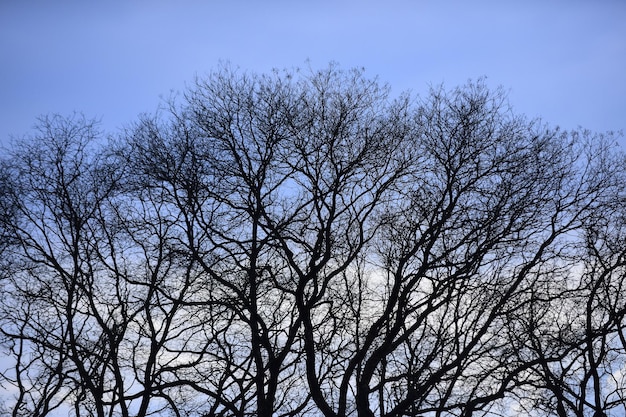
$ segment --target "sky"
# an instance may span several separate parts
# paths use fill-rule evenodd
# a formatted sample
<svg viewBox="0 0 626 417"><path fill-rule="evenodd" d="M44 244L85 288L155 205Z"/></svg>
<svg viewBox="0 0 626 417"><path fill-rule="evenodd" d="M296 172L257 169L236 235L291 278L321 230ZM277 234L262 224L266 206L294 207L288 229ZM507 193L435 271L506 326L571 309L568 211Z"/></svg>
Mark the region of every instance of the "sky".
<svg viewBox="0 0 626 417"><path fill-rule="evenodd" d="M103 131L113 134L143 113L153 113L171 93L182 91L223 62L257 73L286 68L305 67L322 68L335 61L343 68L364 67L366 76L377 77L390 85L395 95L407 90L424 95L431 85L451 88L485 76L490 87L503 86L515 111L565 129L581 127L600 132L626 129L626 0L598 0L404 1L334 0L300 1L272 0L172 1L146 0L72 1L0 0L0 144L6 145L11 137L28 136L38 116L55 113L69 116L75 111L100 120Z"/></svg>

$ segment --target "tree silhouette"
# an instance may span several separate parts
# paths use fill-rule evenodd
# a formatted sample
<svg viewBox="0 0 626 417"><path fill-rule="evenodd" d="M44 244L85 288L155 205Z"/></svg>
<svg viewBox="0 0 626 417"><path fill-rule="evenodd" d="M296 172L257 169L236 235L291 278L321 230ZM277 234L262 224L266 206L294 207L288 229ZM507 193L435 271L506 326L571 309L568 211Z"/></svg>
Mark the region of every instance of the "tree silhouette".
<svg viewBox="0 0 626 417"><path fill-rule="evenodd" d="M2 378L9 415L144 416L334 416L611 415L624 411L626 346L624 290L625 162L612 133L565 132L513 113L502 90L491 90L480 80L449 90L434 88L423 98L405 94L392 98L388 87L356 70L344 71L332 64L321 71L251 74L224 67L197 81L184 96L152 116L142 116L106 144L95 123L80 116L41 118L36 133L13 146L0 166L1 341L6 353Z"/></svg>

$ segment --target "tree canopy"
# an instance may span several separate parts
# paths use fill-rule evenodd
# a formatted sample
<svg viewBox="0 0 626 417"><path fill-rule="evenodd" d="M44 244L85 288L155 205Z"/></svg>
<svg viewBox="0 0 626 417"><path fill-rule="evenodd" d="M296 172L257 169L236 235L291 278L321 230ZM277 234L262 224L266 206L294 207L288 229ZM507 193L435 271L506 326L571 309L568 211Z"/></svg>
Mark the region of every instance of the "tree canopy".
<svg viewBox="0 0 626 417"><path fill-rule="evenodd" d="M0 377L6 416L368 416L617 416L626 413L626 160L612 132L564 131L514 113L501 89L489 89L481 79L450 90L438 86L422 97L407 93L392 97L389 87L363 73L331 65L325 69L252 74L224 66L203 78L156 114L139 117L118 134L105 139L96 122L79 115L41 117L35 132L14 144L0 163L0 343L3 357Z"/></svg>

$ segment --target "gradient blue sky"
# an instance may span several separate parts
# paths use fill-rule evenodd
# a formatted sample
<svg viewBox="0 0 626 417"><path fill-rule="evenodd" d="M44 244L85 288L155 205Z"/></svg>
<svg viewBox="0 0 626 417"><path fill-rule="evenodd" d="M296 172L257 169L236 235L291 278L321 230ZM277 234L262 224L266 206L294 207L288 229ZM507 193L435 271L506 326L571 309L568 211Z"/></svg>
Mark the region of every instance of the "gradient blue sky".
<svg viewBox="0 0 626 417"><path fill-rule="evenodd" d="M102 127L111 134L143 112L153 112L170 91L179 91L223 61L257 72L278 68L302 66L323 67L333 60L345 68L357 66L391 84L393 93L409 89L424 94L430 85L444 83L448 88L485 75L490 86L502 85L509 93L509 100L518 112L567 128L583 127L598 131L626 129L626 0L411 1L341 1L246 1L242 0L216 1L60 1L0 0L0 142L6 143L10 135L19 136L28 133L38 115L49 113L71 114L74 110L102 120Z"/></svg>

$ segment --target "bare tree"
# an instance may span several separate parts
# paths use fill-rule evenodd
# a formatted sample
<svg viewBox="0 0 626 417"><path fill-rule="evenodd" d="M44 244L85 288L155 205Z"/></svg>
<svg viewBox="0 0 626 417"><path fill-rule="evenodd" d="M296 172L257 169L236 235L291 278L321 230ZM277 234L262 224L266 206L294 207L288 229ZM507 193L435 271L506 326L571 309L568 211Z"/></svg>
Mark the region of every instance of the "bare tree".
<svg viewBox="0 0 626 417"><path fill-rule="evenodd" d="M415 156L378 217L377 234L370 256L371 286L362 290L361 297L377 301L368 322L348 353L338 350L325 355L333 361L340 357L345 359L332 373L312 355L308 359L310 369L322 367L328 374L318 373L308 383L320 386L327 384L336 398L320 400L325 414L396 415L434 413L469 414L489 406L520 384L518 377L531 363L511 367L512 352L504 333L507 317L513 314L526 294L541 287L543 281L560 279L570 233L580 227L588 211L584 203L598 190L584 189L575 170L575 142L557 132L509 115L501 94L493 95L480 83L447 93L437 90L416 110L416 127L409 146ZM323 340L326 336L321 332L309 338Z"/></svg>
<svg viewBox="0 0 626 417"><path fill-rule="evenodd" d="M90 257L90 221L111 188L111 183L99 175L95 158L88 146L98 135L94 123L78 116L67 119L55 116L40 119L38 134L15 150L12 158L5 166L3 187L6 191L5 198L12 211L11 219L3 218L3 228L11 238L5 255L10 259L3 271L3 302L2 331L16 360L9 378L18 390L13 415L46 415L70 399L75 404L85 404L90 414L104 416L102 404L105 392L102 374L109 359L109 347L100 322L96 322L91 312L94 300L91 296L95 284Z"/></svg>
<svg viewBox="0 0 626 417"><path fill-rule="evenodd" d="M79 117L41 119L39 135L22 142L2 163L0 208L1 212L2 343L13 366L2 373L3 383L12 387L12 415L50 415L68 409L75 415L114 416L305 416L494 415L517 412L568 415L608 415L623 403L624 306L619 295L624 283L623 210L624 161L612 144L584 132L563 132L513 114L501 90L489 90L481 80L452 90L434 89L423 99L406 94L392 98L388 87L365 77L360 70L343 71L334 64L321 71L250 74L226 67L208 75L156 115L142 117L104 147L94 124Z"/></svg>
<svg viewBox="0 0 626 417"><path fill-rule="evenodd" d="M583 200L590 212L577 234L577 238L569 243L577 245L572 257L572 267L563 273L567 276L566 285L561 286L549 296L542 294L529 301L527 310L515 320L517 333L527 340L518 351L537 363L532 369L533 392L525 392L524 403L529 407L539 407L545 414L564 416L605 416L624 413L624 386L623 372L626 356L624 341L624 304L620 295L624 285L624 192L624 156L615 152L614 135L594 135L585 131L575 133L581 138L580 154L585 156L582 161L584 185L587 189L594 189L593 198Z"/></svg>

